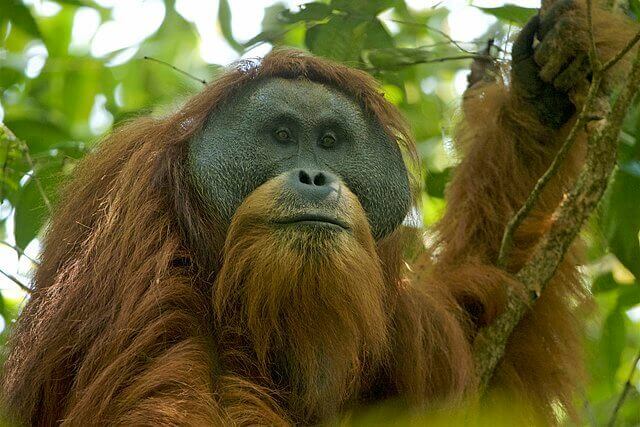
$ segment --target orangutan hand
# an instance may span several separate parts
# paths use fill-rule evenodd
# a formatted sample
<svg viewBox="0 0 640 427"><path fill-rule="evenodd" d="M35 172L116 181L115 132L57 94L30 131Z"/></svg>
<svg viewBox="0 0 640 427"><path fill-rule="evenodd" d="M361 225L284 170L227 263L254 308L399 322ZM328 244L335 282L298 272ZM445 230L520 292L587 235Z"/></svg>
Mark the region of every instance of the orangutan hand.
<svg viewBox="0 0 640 427"><path fill-rule="evenodd" d="M535 111L540 121L546 126L557 129L569 120L576 110L569 93L589 79L591 72L588 54L589 38L585 16L583 11L575 0L558 0L546 13L533 17L525 26L514 44L512 52L512 83L516 94L528 101Z"/></svg>

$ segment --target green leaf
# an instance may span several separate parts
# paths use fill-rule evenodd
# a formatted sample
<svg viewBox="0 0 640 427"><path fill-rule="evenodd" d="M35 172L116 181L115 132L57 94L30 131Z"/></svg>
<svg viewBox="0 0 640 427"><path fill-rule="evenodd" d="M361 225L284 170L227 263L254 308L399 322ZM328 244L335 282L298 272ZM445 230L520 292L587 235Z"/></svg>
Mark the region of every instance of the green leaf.
<svg viewBox="0 0 640 427"><path fill-rule="evenodd" d="M81 6L86 6L91 7L94 5L86 4L88 3L83 1L77 0L56 0L57 3L80 7Z"/></svg>
<svg viewBox="0 0 640 427"><path fill-rule="evenodd" d="M369 21L365 30L365 39L363 49L394 48L394 41L380 20L375 19Z"/></svg>
<svg viewBox="0 0 640 427"><path fill-rule="evenodd" d="M283 31L279 30L267 30L260 33L249 40L242 45L246 49L253 47L258 44L266 42L272 42L274 41L283 35Z"/></svg>
<svg viewBox="0 0 640 427"><path fill-rule="evenodd" d="M243 45L237 42L233 36L231 25L231 11L227 0L219 0L218 21L220 26L221 32L223 36L227 42L236 52L240 53L244 51Z"/></svg>
<svg viewBox="0 0 640 427"><path fill-rule="evenodd" d="M640 177L627 172L623 166L616 172L613 182L605 200L603 216L603 228L610 249L628 270L632 272L636 278L640 280L640 242L638 236L640 229Z"/></svg>
<svg viewBox="0 0 640 427"><path fill-rule="evenodd" d="M265 7L264 16L261 23L262 31L279 30L281 31L287 28L283 24L280 18L281 14L288 9L281 3L276 3L266 8Z"/></svg>
<svg viewBox="0 0 640 427"><path fill-rule="evenodd" d="M26 32L38 38L42 38L38 26L29 9L23 4L21 0L2 0L0 3L0 21L7 20L11 21L12 23Z"/></svg>
<svg viewBox="0 0 640 427"><path fill-rule="evenodd" d="M279 14L279 18L282 22L290 24L302 21L308 22L319 21L327 18L332 12L332 8L324 3L314 2L312 3L307 3L300 6L300 10L296 12L292 12L291 10L284 10Z"/></svg>
<svg viewBox="0 0 640 427"><path fill-rule="evenodd" d="M6 199L13 204L17 198L17 194L20 189L19 183L25 172L22 167L23 163L22 155L16 143L9 140L2 135L0 129L0 204Z"/></svg>
<svg viewBox="0 0 640 427"><path fill-rule="evenodd" d="M530 19L538 13L538 8L528 8L519 6L512 4L505 4L504 6L493 8L476 7L479 9L488 14L493 16L502 21L503 21L520 26L524 26Z"/></svg>
<svg viewBox="0 0 640 427"><path fill-rule="evenodd" d="M345 62L354 62L360 60L360 52L363 45L365 36L364 31L367 25L365 22L344 16L335 16L328 23L315 26L307 30L305 41L311 52L317 55L334 59Z"/></svg>
<svg viewBox="0 0 640 427"><path fill-rule="evenodd" d="M637 20L640 16L640 0L630 0L629 3L629 8Z"/></svg>
<svg viewBox="0 0 640 427"><path fill-rule="evenodd" d="M635 283L627 286L622 286L618 295L617 303L622 310L626 310L640 304L640 281Z"/></svg>
<svg viewBox="0 0 640 427"><path fill-rule="evenodd" d="M38 167L33 172L38 179L38 183L34 178L30 178L22 188L20 197L15 207L15 223L14 234L17 247L25 248L38 234L42 228L50 214L44 198L45 196L49 202L53 204L56 194L56 190L61 177L63 161L54 161ZM41 185L44 192L44 196L38 184Z"/></svg>
<svg viewBox="0 0 640 427"><path fill-rule="evenodd" d="M607 272L609 273L602 274L596 277L593 283L592 290L593 294L597 294L611 291L618 288L619 285L614 278L611 272Z"/></svg>
<svg viewBox="0 0 640 427"><path fill-rule="evenodd" d="M51 82L48 86L43 88L43 93L41 97L48 105L50 109L61 115L65 122L65 126L71 134L82 137L89 136L89 118L97 95L113 87L113 78L112 69L106 68L101 61L87 57L80 58L72 57L65 57L57 61L62 71L51 75ZM175 75L170 69L168 71Z"/></svg>
<svg viewBox="0 0 640 427"><path fill-rule="evenodd" d="M385 99L386 99L394 105L398 105L402 102L404 98L404 94L403 89L395 85L391 84L386 84L381 86L381 91Z"/></svg>
<svg viewBox="0 0 640 427"><path fill-rule="evenodd" d="M617 304L607 317L604 323L601 340L601 347L604 352L604 360L606 364L607 376L610 381L614 381L615 375L620 364L621 356L625 346L626 340L626 331L625 314Z"/></svg>
<svg viewBox="0 0 640 427"><path fill-rule="evenodd" d="M16 83L24 80L25 78L22 72L13 68L7 67L0 65L0 91L9 87Z"/></svg>
<svg viewBox="0 0 640 427"><path fill-rule="evenodd" d="M331 0L331 7L340 10L348 12L354 16L361 15L366 15L375 16L383 11L396 6L398 2L397 0Z"/></svg>
<svg viewBox="0 0 640 427"><path fill-rule="evenodd" d="M48 151L55 146L71 139L71 137L66 130L55 124L44 119L40 120L28 119L19 119L13 120L9 119L4 122L13 132L17 137L26 142L32 155Z"/></svg>
<svg viewBox="0 0 640 427"><path fill-rule="evenodd" d="M37 235L45 221L46 213L46 209L44 209L44 202L34 180L30 180L23 188L15 212L15 226L14 233L16 244L20 247L26 247Z"/></svg>
<svg viewBox="0 0 640 427"><path fill-rule="evenodd" d="M378 19L369 20L355 19L349 16L333 16L330 21L325 24L316 25L308 30L306 36L306 44L314 54L335 59L344 62L361 62L361 55L363 50L377 48L388 48L393 46L393 40Z"/></svg>
<svg viewBox="0 0 640 427"><path fill-rule="evenodd" d="M444 198L444 193L446 185L449 181L452 173L452 168L447 168L442 171L436 172L429 172L427 175L425 185L426 190L429 195L440 198Z"/></svg>
<svg viewBox="0 0 640 427"><path fill-rule="evenodd" d="M64 58L68 56L69 46L71 42L73 23L75 16L76 8L63 8L60 12L53 16L40 19L40 29L50 58Z"/></svg>
<svg viewBox="0 0 640 427"><path fill-rule="evenodd" d="M248 49L258 44L265 42L269 42L276 45L278 41L282 39L290 29L283 25L279 17L286 9L281 3L277 3L266 8L264 13L264 17L262 21L262 31L244 44L245 49Z"/></svg>

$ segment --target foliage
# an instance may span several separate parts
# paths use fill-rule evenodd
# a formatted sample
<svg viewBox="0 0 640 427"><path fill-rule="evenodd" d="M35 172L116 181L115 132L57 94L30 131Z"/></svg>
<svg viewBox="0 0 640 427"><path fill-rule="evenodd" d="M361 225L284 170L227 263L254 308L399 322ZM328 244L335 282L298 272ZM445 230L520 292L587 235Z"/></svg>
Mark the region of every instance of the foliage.
<svg viewBox="0 0 640 427"><path fill-rule="evenodd" d="M3 0L0 4L0 121L28 146L28 153L6 133L0 132L0 238L23 250L42 234L60 188L80 158L93 148L100 136L124 120L143 113L161 113L199 89L200 83L156 62L143 60L144 55L156 58L210 81L220 67L205 63L197 52L201 38L194 24L177 12L173 0L165 0L165 16L158 30L135 43L106 54L91 54L88 43L76 43L73 33L74 21L89 9L95 11L104 25L113 19L113 9L88 0L57 0L55 13L43 13L19 0ZM449 137L460 97L453 84L469 66L469 56L483 48L491 37L498 46L506 46L512 25L521 25L536 11L511 4L480 10L499 19L476 43L457 44L444 34L448 31L447 1L420 12L407 7L403 0L331 0L311 2L291 11L279 3L266 8L261 28L255 28L256 36L244 42L233 36L231 0L219 0L217 28L227 44L241 55L257 45L293 46L367 70L380 80L385 95L403 111L413 128L423 160L423 222L428 225L437 220L444 206L444 191L455 161ZM590 381L583 395L586 423L597 425L606 423L626 381L634 356L640 347L640 323L632 321L627 313L640 307L640 108L634 108L627 118L621 140L620 165L601 209L584 233L588 263L585 268L599 307L589 319L587 341ZM639 373L618 417L621 426L640 423ZM0 296L0 313L7 323L17 314L17 299ZM630 1L631 13L637 15L637 1ZM0 337L0 347L6 341L6 329Z"/></svg>

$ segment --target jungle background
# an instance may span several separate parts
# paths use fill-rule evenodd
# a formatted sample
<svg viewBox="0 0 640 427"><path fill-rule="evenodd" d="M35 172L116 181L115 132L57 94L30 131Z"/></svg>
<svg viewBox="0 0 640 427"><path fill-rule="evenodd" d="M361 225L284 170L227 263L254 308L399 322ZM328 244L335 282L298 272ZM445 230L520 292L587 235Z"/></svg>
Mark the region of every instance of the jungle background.
<svg viewBox="0 0 640 427"><path fill-rule="evenodd" d="M381 82L385 96L400 108L412 125L422 159L424 186L420 219L426 227L438 219L444 208L443 192L456 160L450 138L471 61L492 39L497 62L506 61L513 35L536 12L537 0L519 0L512 4L497 0L325 0L305 4L295 0L0 0L0 364L10 327L28 296L30 277L37 262L42 235L62 184L72 173L77 162L99 142L101 136L123 121L144 114L161 114L176 108L180 103L221 72L222 67L239 58L260 57L276 46L293 46L367 70ZM588 319L587 342L589 383L579 396L584 425L607 425L616 412L616 425L640 425L640 372L630 375L640 355L640 111L636 104L628 115L621 137L619 167L605 199L583 233L589 259L583 270L596 298L597 307ZM640 0L616 4L634 19L640 15ZM624 403L615 409L624 392Z"/></svg>

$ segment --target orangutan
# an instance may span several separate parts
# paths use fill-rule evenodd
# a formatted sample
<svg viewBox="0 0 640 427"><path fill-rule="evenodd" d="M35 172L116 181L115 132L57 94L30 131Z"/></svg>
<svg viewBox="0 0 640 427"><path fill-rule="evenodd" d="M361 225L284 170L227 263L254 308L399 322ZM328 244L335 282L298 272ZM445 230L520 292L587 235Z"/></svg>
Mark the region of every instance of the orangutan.
<svg viewBox="0 0 640 427"><path fill-rule="evenodd" d="M48 230L32 296L16 324L3 381L3 405L17 423L39 425L276 425L320 423L339 419L346 411L390 399L418 408L455 404L475 389L476 379L470 346L478 330L504 309L506 291L524 292L513 276L551 221L550 215L574 175L581 158L579 145L560 173L547 187L536 208L515 236L514 249L505 270L495 266L504 227L550 164L577 110L569 94L590 78L586 24L582 3L563 0L542 17L533 18L515 42L510 80L479 81L466 91L456 142L462 159L447 190L447 211L433 231L428 249L420 246L419 230L402 225L418 196L416 146L399 111L382 96L374 79L364 72L294 50L276 50L259 61L241 61L173 114L163 118L143 117L117 128L76 170ZM571 412L573 395L581 377L579 310L589 298L576 270L577 260L574 250L567 255L551 283L512 336L490 388L530 408L529 419L554 422L558 408ZM610 59L632 34L633 26L600 10L593 16L600 57Z"/></svg>

